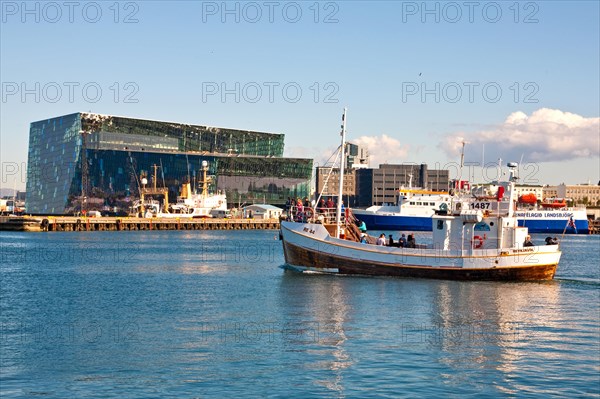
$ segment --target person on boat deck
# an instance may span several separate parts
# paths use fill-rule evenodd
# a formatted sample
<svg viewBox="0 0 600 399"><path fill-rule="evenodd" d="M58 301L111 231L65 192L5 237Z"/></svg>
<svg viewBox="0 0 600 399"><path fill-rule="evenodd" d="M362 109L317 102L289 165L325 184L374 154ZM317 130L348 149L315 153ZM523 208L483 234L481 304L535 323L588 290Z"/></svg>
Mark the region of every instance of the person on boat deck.
<svg viewBox="0 0 600 399"><path fill-rule="evenodd" d="M366 234L362 233L364 234L361 234L361 238L360 242L364 244L365 244L369 243L367 242L367 238Z"/></svg>
<svg viewBox="0 0 600 399"><path fill-rule="evenodd" d="M289 213L290 208L292 204L292 200L291 197L288 197L287 202L286 200L285 208L288 213Z"/></svg>
<svg viewBox="0 0 600 399"><path fill-rule="evenodd" d="M554 245L558 244L558 241L556 237L553 238L549 236L545 238L546 245Z"/></svg>
<svg viewBox="0 0 600 399"><path fill-rule="evenodd" d="M317 209L319 213L324 213L325 211L324 207L325 208L326 207L325 200L322 198L321 198Z"/></svg>
<svg viewBox="0 0 600 399"><path fill-rule="evenodd" d="M529 247L534 246L533 242L531 241L531 237L528 235L525 240L523 246L525 247Z"/></svg>
<svg viewBox="0 0 600 399"><path fill-rule="evenodd" d="M304 209L302 201L300 198L296 198L298 199L294 200L296 208L295 218L294 219L299 222L301 222L303 221L304 213Z"/></svg>
<svg viewBox="0 0 600 399"><path fill-rule="evenodd" d="M411 248L416 248L416 243L414 239L412 234L409 234L407 240L406 247Z"/></svg>
<svg viewBox="0 0 600 399"><path fill-rule="evenodd" d="M330 197L326 202L325 206L331 210L331 209L335 207L334 203Z"/></svg>
<svg viewBox="0 0 600 399"><path fill-rule="evenodd" d="M401 237L399 239L399 243L398 241L399 247L406 247L407 245L407 240L405 234L401 234Z"/></svg>
<svg viewBox="0 0 600 399"><path fill-rule="evenodd" d="M380 246L384 246L386 245L386 241L385 236L382 232L376 242L376 245Z"/></svg>
<svg viewBox="0 0 600 399"><path fill-rule="evenodd" d="M392 234L390 234L389 237L388 244L386 244L390 247L396 246L395 245Z"/></svg>
<svg viewBox="0 0 600 399"><path fill-rule="evenodd" d="M360 233L366 233L367 229L367 227L364 221L358 221L357 223L360 231L362 232Z"/></svg>

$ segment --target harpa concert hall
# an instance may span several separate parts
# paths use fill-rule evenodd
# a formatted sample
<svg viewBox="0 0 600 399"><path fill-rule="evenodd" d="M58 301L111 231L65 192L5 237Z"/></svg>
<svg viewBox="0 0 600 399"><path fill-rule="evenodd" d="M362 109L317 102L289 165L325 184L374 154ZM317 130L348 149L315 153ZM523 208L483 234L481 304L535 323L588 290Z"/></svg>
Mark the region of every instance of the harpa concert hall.
<svg viewBox="0 0 600 399"><path fill-rule="evenodd" d="M85 187L86 209L113 209L126 210L139 196L141 177L146 177L150 185L155 175L157 186L168 188L170 200L176 198L183 183L197 183L201 177L202 162L207 161L211 178L210 191L225 191L230 207L245 203L263 203L283 205L288 197L309 197L313 159L283 158L284 135L177 123L146 120L87 113L77 113L30 123L26 207L28 214L62 214L75 212L82 200L82 187Z"/></svg>

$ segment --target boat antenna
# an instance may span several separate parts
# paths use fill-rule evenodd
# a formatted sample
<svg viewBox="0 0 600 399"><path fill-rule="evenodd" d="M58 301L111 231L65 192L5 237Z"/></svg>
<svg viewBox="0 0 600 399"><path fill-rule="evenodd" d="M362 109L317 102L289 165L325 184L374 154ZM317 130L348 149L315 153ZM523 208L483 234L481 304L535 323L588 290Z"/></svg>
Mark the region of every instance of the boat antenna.
<svg viewBox="0 0 600 399"><path fill-rule="evenodd" d="M339 185L337 206L336 225L336 238L340 237L341 210L342 206L343 194L343 181L344 177L345 157L345 149L346 127L346 120L347 108L344 108L344 112L342 118L341 133L342 141L341 139L340 160L340 168Z"/></svg>
<svg viewBox="0 0 600 399"><path fill-rule="evenodd" d="M483 143L482 146L482 167L481 165L482 171L485 169L485 143ZM482 174L483 176L483 171Z"/></svg>
<svg viewBox="0 0 600 399"><path fill-rule="evenodd" d="M460 165L459 180L462 180L462 173L464 165L464 153L465 145L468 143L463 139L461 140L462 148L461 152Z"/></svg>
<svg viewBox="0 0 600 399"><path fill-rule="evenodd" d="M525 153L522 153L518 166L517 173L516 175L519 179L520 177L520 173L521 165L523 164L524 154Z"/></svg>
<svg viewBox="0 0 600 399"><path fill-rule="evenodd" d="M132 167L134 177L135 177L138 190L139 193L141 193L141 184L138 178L136 169L135 168L133 163L133 159L130 154L129 158L131 167Z"/></svg>
<svg viewBox="0 0 600 399"><path fill-rule="evenodd" d="M160 165L161 173L163 184L163 188L166 188L164 173L164 169L162 163L162 158L160 158Z"/></svg>
<svg viewBox="0 0 600 399"><path fill-rule="evenodd" d="M188 177L187 183L191 184L190 167L188 153L186 146L186 132L184 128L183 133L183 150L185 151L187 170L187 179Z"/></svg>
<svg viewBox="0 0 600 399"><path fill-rule="evenodd" d="M502 160L500 157L498 160L497 170L498 178L498 185L501 179L502 173Z"/></svg>

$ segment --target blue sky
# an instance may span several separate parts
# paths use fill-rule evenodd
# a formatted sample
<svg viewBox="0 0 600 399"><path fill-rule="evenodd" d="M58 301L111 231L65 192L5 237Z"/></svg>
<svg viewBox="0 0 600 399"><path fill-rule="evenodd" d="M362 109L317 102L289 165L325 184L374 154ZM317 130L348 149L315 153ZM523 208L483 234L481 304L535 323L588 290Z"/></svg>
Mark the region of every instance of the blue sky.
<svg viewBox="0 0 600 399"><path fill-rule="evenodd" d="M527 183L596 183L600 178L599 88L600 84L599 1L570 2L548 1L532 2L226 2L74 2L71 7L62 3L1 1L0 68L2 94L0 114L2 187L13 187L17 167L17 188L25 188L25 173L20 173L27 161L28 128L31 121L81 111L281 133L286 134L286 155L314 158L320 164L338 144L340 117L343 107L348 107L348 139L369 146L374 166L382 162L410 162L444 166L458 161L457 147L461 140L467 141L467 161L481 163L484 147L486 164L501 158L530 164ZM482 173L474 169L476 181Z"/></svg>

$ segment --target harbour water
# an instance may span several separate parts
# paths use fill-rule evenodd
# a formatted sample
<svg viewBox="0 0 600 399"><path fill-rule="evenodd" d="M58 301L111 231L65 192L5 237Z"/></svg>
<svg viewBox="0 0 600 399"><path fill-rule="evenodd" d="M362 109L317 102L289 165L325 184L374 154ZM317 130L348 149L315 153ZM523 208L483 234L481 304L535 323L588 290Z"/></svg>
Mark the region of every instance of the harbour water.
<svg viewBox="0 0 600 399"><path fill-rule="evenodd" d="M600 236L565 236L562 242L563 256L554 281L534 283L459 282L430 280L304 275L282 270L283 256L277 231L148 231L136 232L54 233L0 233L0 342L1 370L0 393L2 398L67 398L326 397L515 397L600 397ZM544 236L534 236L534 241L543 242Z"/></svg>

